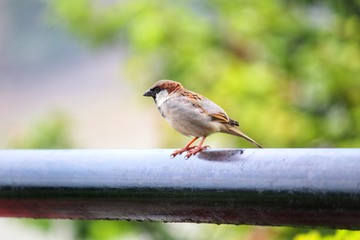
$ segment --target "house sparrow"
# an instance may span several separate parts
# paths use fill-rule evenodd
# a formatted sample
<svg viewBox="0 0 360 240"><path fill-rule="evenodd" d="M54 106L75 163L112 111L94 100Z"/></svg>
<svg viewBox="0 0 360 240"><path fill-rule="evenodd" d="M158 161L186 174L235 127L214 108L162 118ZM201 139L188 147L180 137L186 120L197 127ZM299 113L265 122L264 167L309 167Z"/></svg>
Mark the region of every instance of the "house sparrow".
<svg viewBox="0 0 360 240"><path fill-rule="evenodd" d="M157 107L161 114L174 129L184 135L194 137L185 147L171 154L172 158L186 151L187 153L185 157L186 159L209 147L210 146L203 146L206 137L216 132L221 132L231 134L237 136L242 137L256 145L257 147L262 148L262 146L236 128L239 124L237 121L230 119L222 108L203 96L185 89L180 83L169 80L160 80L154 84L151 88L144 93L143 96L152 97L156 103ZM199 146L191 146L196 140L201 137L201 140Z"/></svg>

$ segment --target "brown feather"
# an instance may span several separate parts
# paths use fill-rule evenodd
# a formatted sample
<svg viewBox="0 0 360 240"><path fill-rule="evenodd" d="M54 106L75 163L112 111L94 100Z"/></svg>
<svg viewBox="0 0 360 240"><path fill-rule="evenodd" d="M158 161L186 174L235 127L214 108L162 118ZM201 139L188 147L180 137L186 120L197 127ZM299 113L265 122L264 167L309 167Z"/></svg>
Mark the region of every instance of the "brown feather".
<svg viewBox="0 0 360 240"><path fill-rule="evenodd" d="M213 120L216 121L224 123L229 123L229 119L230 120L226 114L222 113L212 113L214 114L209 114L210 118L211 116Z"/></svg>
<svg viewBox="0 0 360 240"><path fill-rule="evenodd" d="M237 136L239 136L243 138L256 145L257 147L262 148L264 148L261 145L251 138L245 134L239 129L235 127L230 125L226 125L226 126L221 132L227 133L230 134Z"/></svg>
<svg viewBox="0 0 360 240"><path fill-rule="evenodd" d="M232 126L239 126L239 122L235 121L237 120L229 119L229 124Z"/></svg>
<svg viewBox="0 0 360 240"><path fill-rule="evenodd" d="M209 114L209 116L211 116L214 121L217 121L223 123L227 123L231 125L232 126L239 126L239 123L235 120L229 118L226 114L222 113L217 113L213 114Z"/></svg>

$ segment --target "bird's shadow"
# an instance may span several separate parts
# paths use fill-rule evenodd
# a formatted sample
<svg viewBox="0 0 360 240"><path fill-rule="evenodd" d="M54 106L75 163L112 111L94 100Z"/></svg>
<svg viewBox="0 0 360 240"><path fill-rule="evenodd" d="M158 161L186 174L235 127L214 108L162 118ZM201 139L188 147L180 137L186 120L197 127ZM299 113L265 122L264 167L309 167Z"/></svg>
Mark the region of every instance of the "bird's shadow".
<svg viewBox="0 0 360 240"><path fill-rule="evenodd" d="M206 161L223 162L235 162L241 160L240 157L244 152L244 150L238 149L232 149L228 150L209 150L201 152L197 155L199 159L206 160Z"/></svg>

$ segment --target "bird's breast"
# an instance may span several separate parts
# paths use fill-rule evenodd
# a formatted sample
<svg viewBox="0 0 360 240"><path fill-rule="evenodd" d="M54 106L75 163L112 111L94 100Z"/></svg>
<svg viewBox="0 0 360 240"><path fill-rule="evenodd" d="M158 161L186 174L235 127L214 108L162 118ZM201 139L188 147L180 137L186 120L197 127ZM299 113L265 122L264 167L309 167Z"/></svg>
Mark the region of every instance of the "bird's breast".
<svg viewBox="0 0 360 240"><path fill-rule="evenodd" d="M168 98L160 104L158 104L158 108L161 114L174 129L183 134L189 136L207 136L213 133L218 131L218 126L212 122L210 117L205 113L203 109L195 107L192 103L184 98Z"/></svg>

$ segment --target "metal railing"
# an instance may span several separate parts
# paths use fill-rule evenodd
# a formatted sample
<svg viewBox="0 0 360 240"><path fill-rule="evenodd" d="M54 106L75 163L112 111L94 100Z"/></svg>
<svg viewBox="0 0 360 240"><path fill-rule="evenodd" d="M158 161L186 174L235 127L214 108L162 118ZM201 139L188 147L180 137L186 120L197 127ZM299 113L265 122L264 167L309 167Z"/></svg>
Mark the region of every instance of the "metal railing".
<svg viewBox="0 0 360 240"><path fill-rule="evenodd" d="M94 219L120 219L146 221L187 222L196 222L226 224L281 225L360 229L360 149L237 149L209 150L187 160L180 156L170 160L171 150L163 149L154 150L0 150L0 217L7 217Z"/></svg>

